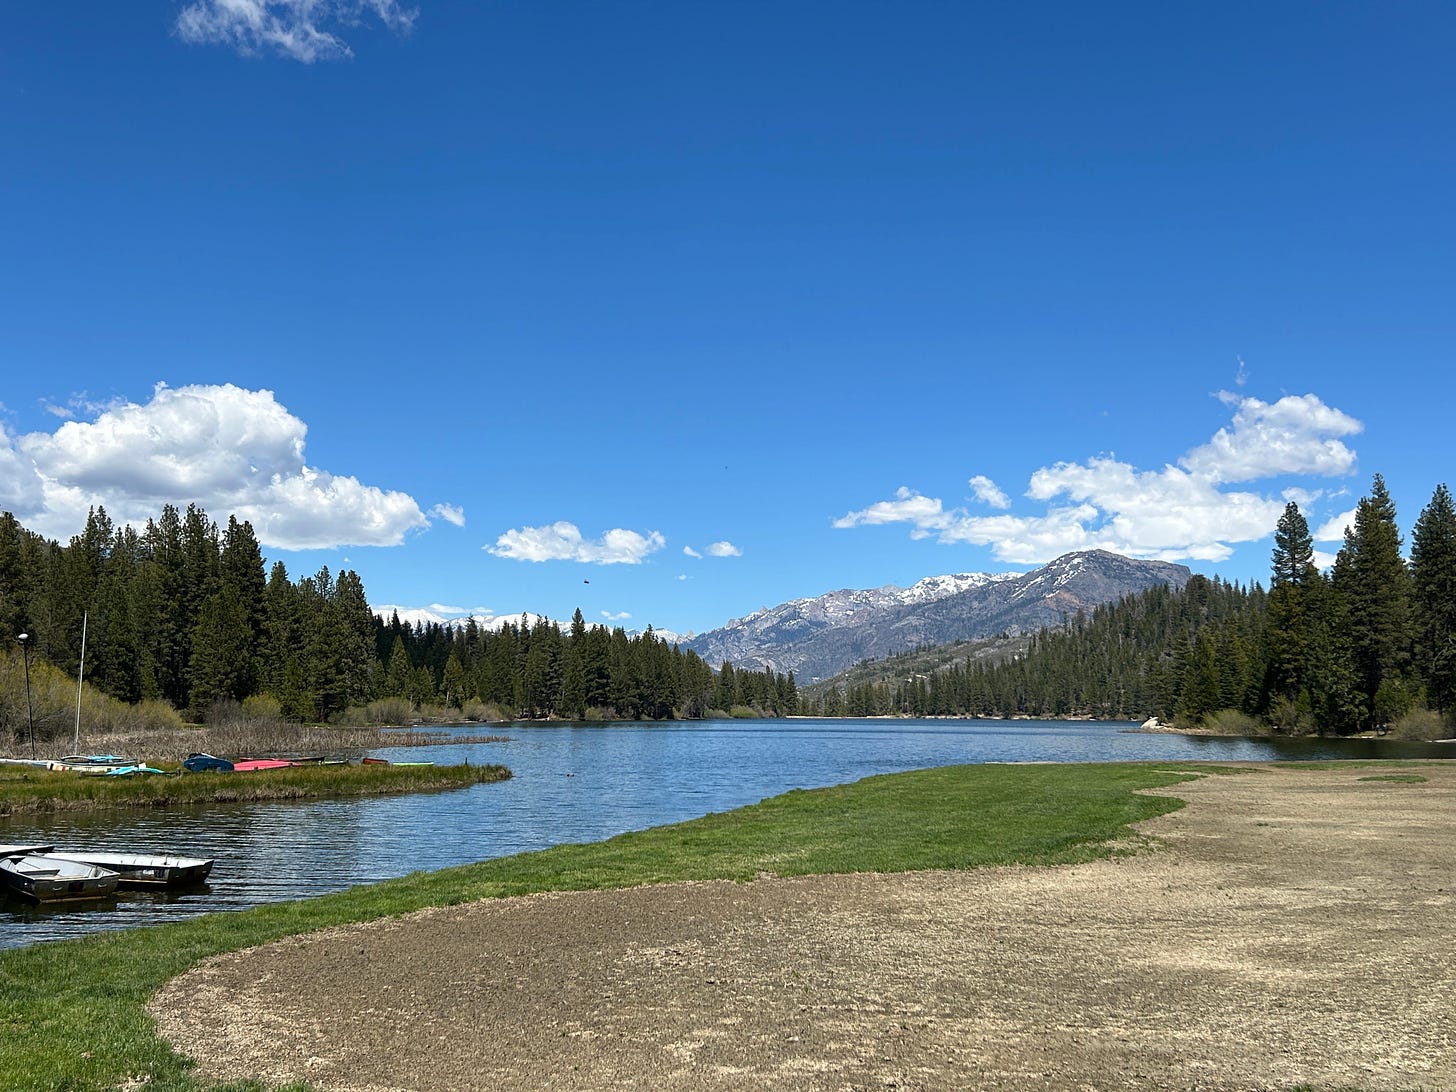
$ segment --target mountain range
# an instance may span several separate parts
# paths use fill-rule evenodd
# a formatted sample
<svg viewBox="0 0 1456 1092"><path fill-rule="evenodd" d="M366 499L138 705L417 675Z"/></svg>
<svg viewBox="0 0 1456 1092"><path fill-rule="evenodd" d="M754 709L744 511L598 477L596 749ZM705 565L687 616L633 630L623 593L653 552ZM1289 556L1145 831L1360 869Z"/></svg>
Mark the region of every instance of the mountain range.
<svg viewBox="0 0 1456 1092"><path fill-rule="evenodd" d="M843 589L766 608L680 643L716 668L729 661L737 668L793 673L803 685L829 678L861 661L927 646L997 636L1029 633L1066 622L1077 613L1160 584L1183 588L1192 574L1186 566L1156 561L1137 560L1098 550L1070 553L1030 572L957 574L928 577L905 589L892 585L866 590Z"/></svg>

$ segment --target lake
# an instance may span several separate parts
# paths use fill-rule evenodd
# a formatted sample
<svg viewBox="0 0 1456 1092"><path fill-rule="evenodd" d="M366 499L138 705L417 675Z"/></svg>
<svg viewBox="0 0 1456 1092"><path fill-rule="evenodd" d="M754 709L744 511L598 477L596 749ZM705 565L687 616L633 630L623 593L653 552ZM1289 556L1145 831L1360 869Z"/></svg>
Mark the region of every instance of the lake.
<svg viewBox="0 0 1456 1092"><path fill-rule="evenodd" d="M124 892L112 901L51 911L8 898L0 902L0 949L168 921L205 912L246 908L264 902L312 896L365 883L567 843L598 841L622 833L732 809L790 790L841 784L876 774L963 763L1055 761L1193 761L1456 756L1456 746L1363 740L1251 740L1134 733L1126 723L1072 721L875 720L720 721L596 726L508 726L509 742L443 745L378 752L397 759L504 764L515 772L512 780L449 792L358 800L234 805L0 819L0 844L51 843L61 846L212 857L217 861L207 887L175 896ZM479 724L445 731L478 735Z"/></svg>

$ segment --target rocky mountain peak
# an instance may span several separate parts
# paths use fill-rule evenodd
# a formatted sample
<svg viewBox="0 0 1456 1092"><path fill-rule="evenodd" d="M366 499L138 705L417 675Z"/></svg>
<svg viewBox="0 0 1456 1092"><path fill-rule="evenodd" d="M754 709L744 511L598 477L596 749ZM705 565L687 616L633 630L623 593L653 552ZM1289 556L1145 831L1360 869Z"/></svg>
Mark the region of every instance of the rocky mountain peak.
<svg viewBox="0 0 1456 1092"><path fill-rule="evenodd" d="M929 645L1033 631L1065 622L1076 613L1162 583L1181 588L1192 574L1186 566L1132 559L1101 550L1070 553L1029 572L966 573L927 577L906 588L891 585L869 590L842 589L764 609L684 643L716 668L725 662L755 670L794 671L799 681L807 683L831 676L860 661Z"/></svg>

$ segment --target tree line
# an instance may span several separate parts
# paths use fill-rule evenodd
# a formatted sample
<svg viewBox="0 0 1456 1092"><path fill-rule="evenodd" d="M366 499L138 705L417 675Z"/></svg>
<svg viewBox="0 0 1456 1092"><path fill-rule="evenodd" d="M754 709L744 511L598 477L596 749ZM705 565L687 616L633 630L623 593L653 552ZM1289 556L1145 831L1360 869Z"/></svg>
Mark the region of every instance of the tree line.
<svg viewBox="0 0 1456 1092"><path fill-rule="evenodd" d="M1360 500L1333 565L1327 573L1316 566L1311 532L1296 502L1288 503L1275 531L1269 586L1241 585L1196 574L1181 591L1160 586L1037 633L1025 654L1005 662L965 664L816 695L805 711L836 715L1088 716L1138 720L1153 714L1166 721L1195 725L1228 710L1284 731L1347 733L1384 727L1426 708L1449 724L1456 713L1456 514L1449 489L1441 484L1414 524L1407 560L1393 502L1382 477L1376 474L1369 494Z"/></svg>
<svg viewBox="0 0 1456 1092"><path fill-rule="evenodd" d="M798 709L793 675L710 668L701 658L648 632L636 635L586 624L579 609L565 633L556 622L520 620L490 630L469 619L462 625L413 625L373 614L357 572L328 570L293 580L281 560L268 568L250 523L231 517L221 528L196 504L183 511L169 505L141 528L114 525L103 508L92 509L82 532L64 545L23 528L10 512L0 513L0 632L10 638L26 633L29 652L74 675L81 671L84 629L86 683L124 702L160 700L200 721L217 702L243 702L263 696L286 719L319 723L384 697L463 711L474 703L493 706L507 717L694 718L713 711L785 715Z"/></svg>

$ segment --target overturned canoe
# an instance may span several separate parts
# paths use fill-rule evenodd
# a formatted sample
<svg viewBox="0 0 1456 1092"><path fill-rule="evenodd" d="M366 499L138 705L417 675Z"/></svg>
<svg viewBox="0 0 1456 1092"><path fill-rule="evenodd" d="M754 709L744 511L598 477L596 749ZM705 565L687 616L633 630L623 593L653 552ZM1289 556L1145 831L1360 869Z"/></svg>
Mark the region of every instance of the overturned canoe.
<svg viewBox="0 0 1456 1092"><path fill-rule="evenodd" d="M280 759L246 759L237 761L233 765L233 769L238 772L249 772L287 768L297 764L291 761Z"/></svg>
<svg viewBox="0 0 1456 1092"><path fill-rule="evenodd" d="M205 753L196 752L188 755L183 764L183 769L189 772L202 772L209 771L228 772L234 770L234 762Z"/></svg>

